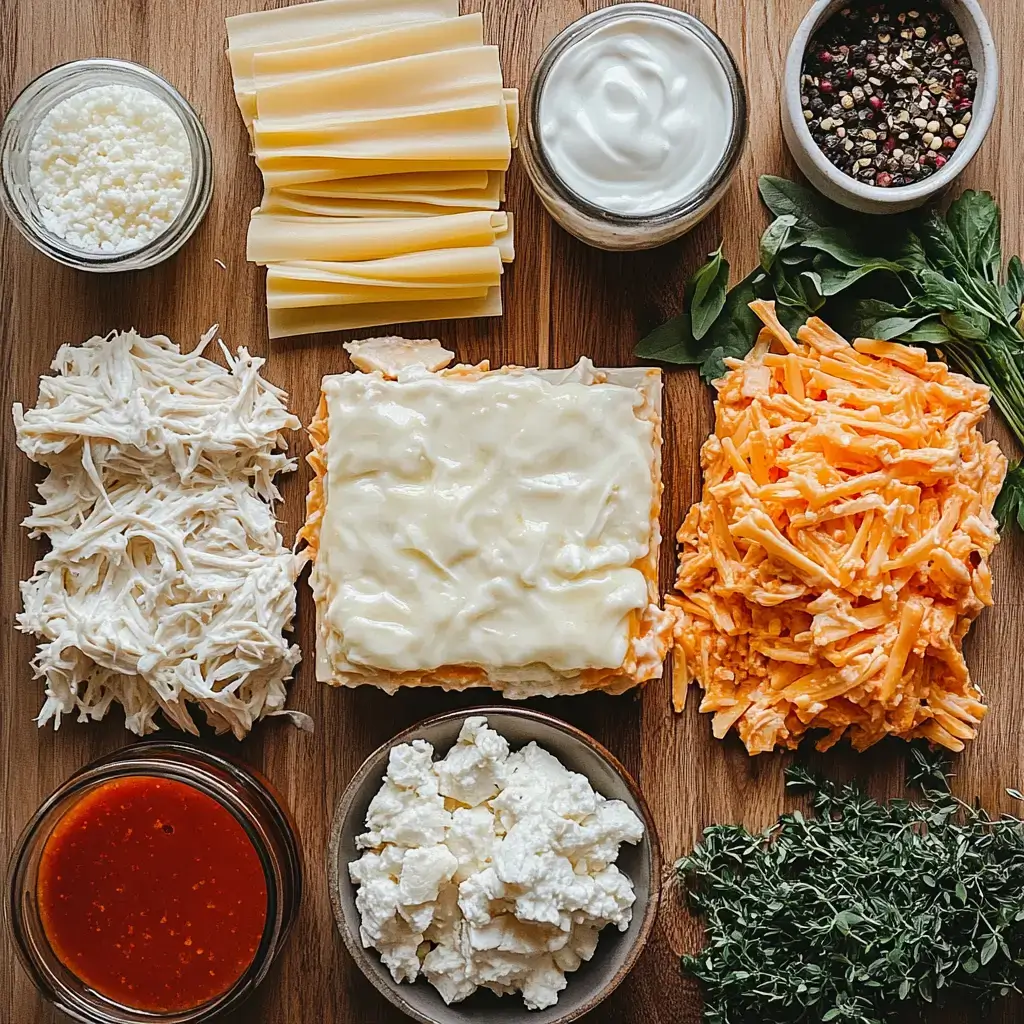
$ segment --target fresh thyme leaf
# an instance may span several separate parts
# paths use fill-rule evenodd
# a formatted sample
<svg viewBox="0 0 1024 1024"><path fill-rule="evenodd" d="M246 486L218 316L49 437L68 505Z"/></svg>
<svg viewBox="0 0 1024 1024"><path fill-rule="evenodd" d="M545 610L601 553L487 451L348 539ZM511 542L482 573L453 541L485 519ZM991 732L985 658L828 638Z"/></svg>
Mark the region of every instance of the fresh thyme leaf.
<svg viewBox="0 0 1024 1024"><path fill-rule="evenodd" d="M1011 522L1016 522L1020 529L1024 531L1024 462L1019 462L1009 470L1002 490L995 504L994 513L1001 528L1005 529Z"/></svg>
<svg viewBox="0 0 1024 1024"><path fill-rule="evenodd" d="M753 834L738 826L718 825L706 829L700 846L676 865L690 908L704 920L707 942L701 953L683 959L683 968L704 984L706 1021L718 1024L817 1024L822 1020L885 1024L921 1019L922 1006L970 999L982 1015L998 996L1020 989L1024 967L1024 823L1010 815L995 819L951 795L941 755L914 747L907 782L921 791L921 801L897 800L881 805L854 787L817 779L800 766L787 769L787 789L810 792L814 815L786 814L765 833Z"/></svg>

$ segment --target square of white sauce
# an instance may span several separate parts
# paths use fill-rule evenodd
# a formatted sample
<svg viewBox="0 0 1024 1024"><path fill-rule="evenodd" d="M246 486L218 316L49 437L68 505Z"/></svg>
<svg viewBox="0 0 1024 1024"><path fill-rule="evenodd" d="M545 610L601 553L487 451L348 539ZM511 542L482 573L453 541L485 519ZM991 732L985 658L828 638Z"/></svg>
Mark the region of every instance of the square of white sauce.
<svg viewBox="0 0 1024 1024"><path fill-rule="evenodd" d="M642 566L657 543L658 411L638 384L585 383L586 373L517 370L460 375L432 374L417 368L392 381L377 373L340 374L324 380L328 432L325 507L313 584L320 612L319 678L334 682L339 672L429 673L444 666L476 666L493 679L514 680L622 667L652 594Z"/></svg>

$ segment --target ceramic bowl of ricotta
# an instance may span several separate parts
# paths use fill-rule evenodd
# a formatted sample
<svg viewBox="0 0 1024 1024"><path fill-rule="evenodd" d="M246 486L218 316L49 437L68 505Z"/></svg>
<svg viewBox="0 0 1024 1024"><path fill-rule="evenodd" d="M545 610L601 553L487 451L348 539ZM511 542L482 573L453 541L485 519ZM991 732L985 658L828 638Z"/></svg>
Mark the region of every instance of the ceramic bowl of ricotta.
<svg viewBox="0 0 1024 1024"><path fill-rule="evenodd" d="M618 761L591 737L562 720L524 708L501 706L454 711L423 721L379 747L359 768L336 808L328 849L329 888L336 921L347 948L369 981L395 1006L423 1024L566 1024L590 1012L617 987L638 960L653 928L660 891L660 851L652 818L636 783Z"/></svg>

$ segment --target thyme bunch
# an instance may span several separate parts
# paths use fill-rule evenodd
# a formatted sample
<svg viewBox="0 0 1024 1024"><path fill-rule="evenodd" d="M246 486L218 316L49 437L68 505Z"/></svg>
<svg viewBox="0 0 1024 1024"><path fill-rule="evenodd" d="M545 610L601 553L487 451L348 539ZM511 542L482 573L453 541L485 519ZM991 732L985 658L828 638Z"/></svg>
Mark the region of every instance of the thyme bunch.
<svg viewBox="0 0 1024 1024"><path fill-rule="evenodd" d="M812 793L813 817L794 810L762 834L752 834L740 826L718 825L708 828L699 847L676 864L692 910L704 920L707 942L701 953L683 959L683 969L703 983L706 1021L716 1024L804 1024L835 1021L862 1024L887 1024L918 1019L926 1006L967 999L982 1010L998 997L1020 989L1024 967L1024 823L1011 815L993 819L979 807L963 803L951 793L941 756L915 747L907 781L922 793L919 801L900 799L881 805L851 785L836 785L795 766L787 770L787 788Z"/></svg>

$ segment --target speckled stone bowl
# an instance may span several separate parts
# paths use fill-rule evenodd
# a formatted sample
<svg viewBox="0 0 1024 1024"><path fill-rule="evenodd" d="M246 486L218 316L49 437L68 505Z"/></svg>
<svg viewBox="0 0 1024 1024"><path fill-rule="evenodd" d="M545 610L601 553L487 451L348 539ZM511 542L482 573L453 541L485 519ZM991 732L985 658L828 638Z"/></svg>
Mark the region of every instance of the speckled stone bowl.
<svg viewBox="0 0 1024 1024"><path fill-rule="evenodd" d="M922 205L942 192L963 172L979 150L992 124L999 90L999 71L996 47L989 24L977 0L942 0L942 4L956 17L979 77L970 129L945 166L925 180L899 187L886 189L855 180L834 166L818 148L803 117L800 83L804 55L810 40L821 25L840 9L849 5L848 0L816 0L799 26L788 53L781 96L783 132L789 148L798 166L813 186L831 200L856 211L876 214L899 213Z"/></svg>
<svg viewBox="0 0 1024 1024"><path fill-rule="evenodd" d="M337 925L351 955L372 984L395 1006L422 1024L566 1024L591 1011L617 987L637 961L653 929L660 891L660 848L651 815L635 781L607 750L580 730L559 719L524 708L503 706L465 709L434 717L400 733L376 750L360 767L338 803L331 828L327 858L330 894ZM350 882L347 865L360 855L354 838L363 831L367 807L382 783L391 747L420 738L434 745L436 757L442 757L455 742L466 717L484 715L490 726L506 737L514 751L533 740L562 761L571 770L584 774L605 798L623 800L645 823L645 836L637 846L623 844L617 864L632 880L636 894L632 922L625 933L610 927L602 931L595 957L570 975L556 1005L541 1011L527 1011L519 995L500 998L480 991L463 1002L447 1007L435 989L423 978L414 984L394 982L374 949L363 949L359 937L359 916L355 906L356 887Z"/></svg>

